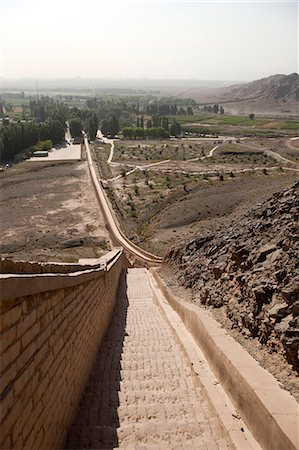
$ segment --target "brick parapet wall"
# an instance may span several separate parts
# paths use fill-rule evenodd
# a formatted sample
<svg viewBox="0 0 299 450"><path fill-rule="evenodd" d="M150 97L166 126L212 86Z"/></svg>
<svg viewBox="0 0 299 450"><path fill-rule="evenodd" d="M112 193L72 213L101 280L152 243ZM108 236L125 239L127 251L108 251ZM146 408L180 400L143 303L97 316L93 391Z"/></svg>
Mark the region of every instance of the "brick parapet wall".
<svg viewBox="0 0 299 450"><path fill-rule="evenodd" d="M86 269L86 264L71 263L45 262L16 261L4 258L0 258L0 273L3 274L35 274L33 275L44 273L68 273L81 271ZM101 258L99 258L97 263L91 264L94 268L96 265L101 266Z"/></svg>
<svg viewBox="0 0 299 450"><path fill-rule="evenodd" d="M127 264L122 251L114 251L107 255L103 266L69 274L3 275L0 280L1 299L1 333L0 337L1 361L0 396L1 404L1 449L22 448L40 449L61 448L93 363L98 348L109 324L115 302L119 278L122 270Z"/></svg>

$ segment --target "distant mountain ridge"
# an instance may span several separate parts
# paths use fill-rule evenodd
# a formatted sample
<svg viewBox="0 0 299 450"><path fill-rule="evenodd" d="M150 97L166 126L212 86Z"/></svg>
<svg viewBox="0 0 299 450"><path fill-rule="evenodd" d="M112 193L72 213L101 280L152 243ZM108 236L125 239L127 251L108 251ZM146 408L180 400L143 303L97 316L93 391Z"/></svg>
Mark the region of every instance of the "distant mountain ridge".
<svg viewBox="0 0 299 450"><path fill-rule="evenodd" d="M248 83L244 84L234 85L224 89L222 96L223 100L228 99L233 101L244 100L273 100L279 102L290 102L299 101L299 76L297 73L293 73L289 75L277 74Z"/></svg>

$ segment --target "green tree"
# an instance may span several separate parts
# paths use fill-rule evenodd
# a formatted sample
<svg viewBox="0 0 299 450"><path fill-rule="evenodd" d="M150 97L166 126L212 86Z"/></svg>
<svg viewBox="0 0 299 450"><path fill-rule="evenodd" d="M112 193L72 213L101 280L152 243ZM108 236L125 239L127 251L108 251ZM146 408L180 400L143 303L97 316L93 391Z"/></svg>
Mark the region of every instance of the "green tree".
<svg viewBox="0 0 299 450"><path fill-rule="evenodd" d="M105 119L104 119L101 124L100 128L103 135L106 136L107 136L108 132L108 121Z"/></svg>
<svg viewBox="0 0 299 450"><path fill-rule="evenodd" d="M11 124L4 121L4 125L0 127L0 151L1 149L0 160L3 161L9 161L13 160L15 156L19 153L23 152L33 145L36 144L39 139L39 128L37 124L33 122Z"/></svg>
<svg viewBox="0 0 299 450"><path fill-rule="evenodd" d="M64 139L65 133L64 127L60 121L56 120L49 120L46 124L48 128L48 134L47 139L52 141L55 145L56 144L60 142ZM81 130L79 135L77 136L81 135Z"/></svg>
<svg viewBox="0 0 299 450"><path fill-rule="evenodd" d="M119 124L118 120L114 114L108 121L108 133L113 136L117 135L117 132L118 134L120 127L119 129Z"/></svg>
<svg viewBox="0 0 299 450"><path fill-rule="evenodd" d="M168 122L168 118L164 116L162 118L161 124L163 129L164 128L166 130L168 130L169 125Z"/></svg>
<svg viewBox="0 0 299 450"><path fill-rule="evenodd" d="M143 129L145 128L138 127L140 128L136 128L135 132L135 136L139 138L144 138L146 134L145 130Z"/></svg>
<svg viewBox="0 0 299 450"><path fill-rule="evenodd" d="M181 127L180 123L176 122L173 122L170 126L170 135L178 137L181 133Z"/></svg>
<svg viewBox="0 0 299 450"><path fill-rule="evenodd" d="M69 123L70 127L70 130L72 137L77 137L81 136L82 130L83 128L81 120L78 118L72 118Z"/></svg>
<svg viewBox="0 0 299 450"><path fill-rule="evenodd" d="M86 101L86 105L88 108L95 109L97 106L97 98L95 97L91 98L88 98Z"/></svg>
<svg viewBox="0 0 299 450"><path fill-rule="evenodd" d="M122 133L124 138L127 139L131 139L135 137L135 132L133 128L131 127L126 127L122 129Z"/></svg>
<svg viewBox="0 0 299 450"><path fill-rule="evenodd" d="M94 112L88 121L88 134L90 138L90 139L94 140L97 133L98 126L98 122L97 117L95 113Z"/></svg>
<svg viewBox="0 0 299 450"><path fill-rule="evenodd" d="M154 128L159 126L159 116L157 115L153 115L152 118L152 124Z"/></svg>

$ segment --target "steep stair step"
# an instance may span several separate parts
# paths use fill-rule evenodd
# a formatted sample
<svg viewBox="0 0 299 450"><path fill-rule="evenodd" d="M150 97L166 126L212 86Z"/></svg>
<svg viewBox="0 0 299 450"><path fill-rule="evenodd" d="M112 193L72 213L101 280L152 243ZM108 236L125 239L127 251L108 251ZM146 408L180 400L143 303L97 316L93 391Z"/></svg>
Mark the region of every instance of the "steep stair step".
<svg viewBox="0 0 299 450"><path fill-rule="evenodd" d="M208 430L195 420L185 421L178 419L167 422L162 421L154 422L132 424L123 426L117 429L117 434L119 442L119 446L123 449L128 448L136 448L137 445L144 445L146 449L157 445L158 448L179 449L193 445L193 450L201 449L210 450L218 450L218 447L212 434L211 430Z"/></svg>
<svg viewBox="0 0 299 450"><path fill-rule="evenodd" d="M143 391L141 390L147 391L149 390L154 393L165 389L165 380L160 379L153 382L150 380L137 380L133 383L127 380L122 380L120 383L120 391L123 392L134 390L139 391ZM193 389L193 381L191 377L179 378L181 379L175 380L171 379L167 380L167 388L172 391L179 389Z"/></svg>
<svg viewBox="0 0 299 450"><path fill-rule="evenodd" d="M194 419L198 423L205 421L205 415L197 406L188 402L181 401L179 402L169 404L165 403L149 403L145 405L134 405L120 406L117 411L120 422L123 425L127 425L131 423L142 423L150 421L156 421L167 422L179 418L182 420Z"/></svg>
<svg viewBox="0 0 299 450"><path fill-rule="evenodd" d="M133 404L137 404L142 401L144 404L156 402L166 403L172 404L183 400L192 402L194 397L194 393L187 389L178 389L174 390L166 389L163 391L153 392L150 390L146 391L142 390L141 391L133 390L125 392L119 392L119 403L125 405L135 403Z"/></svg>

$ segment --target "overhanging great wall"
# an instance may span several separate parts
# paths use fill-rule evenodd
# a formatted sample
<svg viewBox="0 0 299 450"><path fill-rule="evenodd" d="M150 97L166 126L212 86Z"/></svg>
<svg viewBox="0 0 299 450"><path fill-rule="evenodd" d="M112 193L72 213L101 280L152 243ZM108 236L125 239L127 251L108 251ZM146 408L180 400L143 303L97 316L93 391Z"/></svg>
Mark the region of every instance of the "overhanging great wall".
<svg viewBox="0 0 299 450"><path fill-rule="evenodd" d="M115 249L93 264L68 264L1 261L0 291L1 295L1 430L0 441L2 449L46 449L63 448L96 356L114 314L121 273L131 265L125 254L145 267L161 264L162 260L130 243L113 220L113 214L94 172L87 142L85 138L92 180L110 232L114 234L112 241L125 247ZM213 446L217 441L217 448L252 449L265 448L273 450L299 449L298 436L298 405L288 392L281 389L275 379L265 371L210 317L193 305L180 301L165 285L154 268L143 273L132 299L141 302L141 311L149 306L149 299L144 303L144 284L151 286L152 301L156 304L155 314L163 316L176 339L194 379L194 397L198 388L205 392L206 398L218 418L225 440L214 437ZM146 401L144 405L127 404L128 411L136 410L132 420L148 419ZM138 348L146 347L142 354L147 356L147 346L151 345L151 335L145 330L146 338L133 344ZM159 422L161 439L175 426L174 422ZM157 429L151 421L144 425L154 432L149 433L149 439L157 434ZM117 396L121 412L125 408L120 404L124 394L118 385ZM230 399L219 395L220 390L226 391L235 406L229 407ZM200 422L192 422L195 435L199 434ZM134 364L145 364L136 353ZM124 327L121 331L125 342L127 333ZM175 408L172 404L168 407L170 416ZM248 428L244 431L239 414ZM121 367L122 354L115 363ZM139 433L131 423L134 437ZM142 376L147 376L146 366L142 371ZM169 384L174 380L170 378L163 381ZM209 371L206 359L215 374ZM158 364L162 354L152 364ZM133 370L131 376L141 374ZM155 379L150 380L153 384L156 392ZM248 440L250 433L255 437ZM174 392L169 392L170 400ZM165 360L163 364L168 365L169 361ZM91 443L94 437L91 431ZM118 408L113 412L118 415Z"/></svg>
<svg viewBox="0 0 299 450"><path fill-rule="evenodd" d="M1 449L46 449L63 448L99 348L112 318L121 273L130 266L121 248L115 249L92 265L16 263L2 261L3 274L0 279L1 301ZM195 382L205 394L211 407L215 411L230 448L239 448L298 449L298 404L287 392L280 389L275 379L265 371L204 312L177 299L162 282L154 268L150 272L145 270L144 275L152 289L154 301L162 315L179 340L181 349L189 362ZM228 393L237 410L230 408L219 393L220 383ZM251 442L240 424L239 413L255 439ZM205 356L214 372L208 375L207 366L202 366ZM118 403L122 411L120 391ZM122 357L115 363L120 366ZM192 338L197 343L190 346ZM146 349L148 341L142 341ZM194 433L199 433L194 424ZM166 385L173 380L167 379ZM13 270L17 273L6 273ZM126 334L124 328L121 333Z"/></svg>

